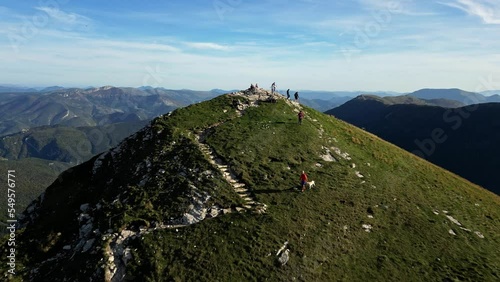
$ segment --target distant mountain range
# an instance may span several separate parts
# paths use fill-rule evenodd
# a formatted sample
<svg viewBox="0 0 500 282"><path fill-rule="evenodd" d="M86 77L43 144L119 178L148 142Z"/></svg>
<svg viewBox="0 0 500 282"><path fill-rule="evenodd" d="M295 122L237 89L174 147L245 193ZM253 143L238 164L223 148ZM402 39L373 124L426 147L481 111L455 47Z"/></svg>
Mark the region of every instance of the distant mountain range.
<svg viewBox="0 0 500 282"><path fill-rule="evenodd" d="M369 96L360 96L339 107L325 112L345 121L367 130L390 142L399 146L488 189L500 195L500 176L497 171L500 166L500 115L500 103L489 103L451 109L441 107L411 103L387 103L391 99Z"/></svg>
<svg viewBox="0 0 500 282"><path fill-rule="evenodd" d="M461 102L466 105L495 102L500 102L500 96L498 95L489 96L487 97L483 95L478 93L470 92L458 89L421 89L408 95L423 99L442 99L442 98Z"/></svg>
<svg viewBox="0 0 500 282"><path fill-rule="evenodd" d="M490 91L484 91L480 93L485 96L500 95L500 90L488 90Z"/></svg>
<svg viewBox="0 0 500 282"><path fill-rule="evenodd" d="M293 93L298 91L302 103L321 111L325 111L337 107L353 98L362 95L373 95L382 97L408 95L427 100L440 99L454 100L466 105L478 103L500 102L500 90L485 91L480 93L475 93L457 89L423 89L410 93L403 93L391 91L324 91L302 90L291 89L289 94L293 97ZM171 95L176 96L174 100L179 98L184 101L172 101L173 103L178 102L183 106L196 102L202 101L219 95L236 91L236 90L213 89L209 91L196 91L184 89L180 90L171 90L163 88L154 88L149 86L137 87L139 88L121 87L113 87L121 90L125 93L132 93L139 96L148 95ZM11 85L0 85L0 97L4 99L6 98L29 94L49 94L52 92L70 92L78 88L67 88L59 86L41 87L26 87ZM103 88L89 87L79 90L91 92ZM286 89L279 89L279 93L286 96ZM192 95L194 99L190 98Z"/></svg>
<svg viewBox="0 0 500 282"><path fill-rule="evenodd" d="M0 85L0 93L10 93L29 92L38 92L38 89L26 87L17 86L7 85Z"/></svg>
<svg viewBox="0 0 500 282"><path fill-rule="evenodd" d="M359 96L384 97L384 103L396 103L426 105L435 105L450 108L482 103L500 102L500 91L494 91L484 92L485 95L477 93L469 92L458 89L423 89L404 95L394 92L364 92L360 91L348 92L334 91L336 92L308 91L300 91L301 103L323 112L341 105L355 97ZM421 100L412 100L407 97L409 96L416 98ZM391 102L391 97L395 97L395 101ZM407 98L397 98L399 97L405 97ZM405 99L408 101L403 101Z"/></svg>
<svg viewBox="0 0 500 282"><path fill-rule="evenodd" d="M150 121L140 121L119 123L100 126L78 127L69 127L60 125L36 127L25 131L6 136L0 138L0 157L10 160L18 160L26 158L33 158L70 163L74 165L85 161L89 159L93 156L117 145L121 140L137 131Z"/></svg>
<svg viewBox="0 0 500 282"><path fill-rule="evenodd" d="M208 91L172 90L160 88L121 88L108 86L104 87L87 89L72 88L57 89L46 92L15 93L4 93L0 102L0 136L14 133L40 126L58 124L73 127L102 125L121 122L148 120L177 108L214 97L220 94Z"/></svg>
<svg viewBox="0 0 500 282"><path fill-rule="evenodd" d="M301 90L296 90L291 92L291 96L295 91L299 91L300 97L308 99L331 100L329 99L336 98L349 97L353 98L362 95L367 94L379 96L396 96L404 94L400 93L391 91L323 91ZM282 90L279 92L286 93L286 90Z"/></svg>

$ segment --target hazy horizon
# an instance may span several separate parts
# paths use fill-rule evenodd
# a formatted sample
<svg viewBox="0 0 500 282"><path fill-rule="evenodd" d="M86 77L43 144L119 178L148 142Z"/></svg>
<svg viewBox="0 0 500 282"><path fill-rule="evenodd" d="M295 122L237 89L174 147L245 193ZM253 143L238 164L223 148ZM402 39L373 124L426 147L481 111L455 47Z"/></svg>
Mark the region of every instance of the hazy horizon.
<svg viewBox="0 0 500 282"><path fill-rule="evenodd" d="M208 89L195 89L187 87L178 88L174 88L166 86L158 86L154 87L150 85L136 86L111 85L85 86L79 86L71 85L67 86L59 85L26 85L6 83L0 83L0 87L27 88L35 89L39 91L48 88L52 87L75 88L83 89L92 88L98 88L110 86L111 87L122 88L136 88L145 87L162 88L170 90L181 90L202 91L206 91L219 90L224 91L243 90L249 87L244 86L237 88L232 89L228 88L223 88L219 87ZM401 92L390 90L349 90L327 89L292 89L289 91L296 91L325 92L337 93L340 92L352 93L361 92L368 94L375 93L386 93L402 95L410 94L419 90L428 89L443 90L452 89L456 89L463 90L468 92L477 93L481 94L485 96L492 96L496 94L500 94L500 89L491 90L483 91L481 92L496 92L494 93L484 93L471 91L454 87L452 88L421 88L408 92ZM283 88L277 88L277 92L283 92L287 90ZM266 89L269 87L263 87L259 85L261 87Z"/></svg>

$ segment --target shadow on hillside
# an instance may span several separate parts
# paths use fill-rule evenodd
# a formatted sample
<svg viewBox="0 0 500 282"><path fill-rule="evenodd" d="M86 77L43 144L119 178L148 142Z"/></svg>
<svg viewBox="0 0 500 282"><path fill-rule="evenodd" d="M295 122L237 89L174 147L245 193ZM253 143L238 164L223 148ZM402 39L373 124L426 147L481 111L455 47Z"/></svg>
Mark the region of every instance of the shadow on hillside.
<svg viewBox="0 0 500 282"><path fill-rule="evenodd" d="M297 187L293 187L288 189L283 190L273 189L266 189L264 190L252 191L256 194L268 194L283 193L287 193L300 192L298 188Z"/></svg>

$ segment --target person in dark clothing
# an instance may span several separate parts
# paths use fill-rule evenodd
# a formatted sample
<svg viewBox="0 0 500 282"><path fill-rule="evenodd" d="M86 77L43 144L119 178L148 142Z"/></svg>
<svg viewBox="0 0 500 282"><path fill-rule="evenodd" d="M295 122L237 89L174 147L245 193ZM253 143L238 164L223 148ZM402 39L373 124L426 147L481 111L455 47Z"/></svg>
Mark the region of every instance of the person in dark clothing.
<svg viewBox="0 0 500 282"><path fill-rule="evenodd" d="M298 92L295 92L294 96L296 101L298 101L299 97L299 96Z"/></svg>
<svg viewBox="0 0 500 282"><path fill-rule="evenodd" d="M290 94L289 93L290 89L288 89L287 92L287 99L290 99Z"/></svg>
<svg viewBox="0 0 500 282"><path fill-rule="evenodd" d="M301 110L298 114L298 123L301 124L302 124L302 121L305 115L306 114L302 111Z"/></svg>

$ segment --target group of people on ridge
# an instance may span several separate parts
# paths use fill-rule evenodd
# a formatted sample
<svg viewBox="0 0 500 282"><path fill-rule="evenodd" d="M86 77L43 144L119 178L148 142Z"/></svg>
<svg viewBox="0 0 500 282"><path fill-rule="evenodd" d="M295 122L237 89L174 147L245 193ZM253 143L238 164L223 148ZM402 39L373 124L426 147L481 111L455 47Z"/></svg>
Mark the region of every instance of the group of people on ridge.
<svg viewBox="0 0 500 282"><path fill-rule="evenodd" d="M249 90L254 91L258 89L259 88L257 82L255 85L253 84L252 83L249 89ZM274 81L271 86L271 94L274 94L276 91L276 84ZM297 92L296 91L294 95L295 101L298 101L299 99L299 93ZM290 89L288 89L287 92L287 99L290 99Z"/></svg>
<svg viewBox="0 0 500 282"><path fill-rule="evenodd" d="M294 97L297 102L299 98L299 93L297 92L295 92ZM287 92L287 99L290 99L290 93L289 95L290 89L288 89Z"/></svg>
<svg viewBox="0 0 500 282"><path fill-rule="evenodd" d="M271 92L273 95L276 91L276 84L274 81L271 86ZM299 93L297 92L295 92L294 97L297 102L299 99ZM287 99L290 99L290 89L288 89L287 92Z"/></svg>
<svg viewBox="0 0 500 282"><path fill-rule="evenodd" d="M307 174L303 171L302 172L300 176L301 186L301 190L303 193L306 189L308 178ZM304 119L305 115L304 111L300 110L297 116L298 116L298 123L302 125L302 120ZM271 86L271 92L273 95L276 91L276 84L274 81ZM250 90L254 91L258 89L258 84L256 83L255 85L251 83ZM297 102L299 98L299 93L295 91L294 97ZM290 99L290 89L288 89L286 93L287 93L287 99Z"/></svg>

